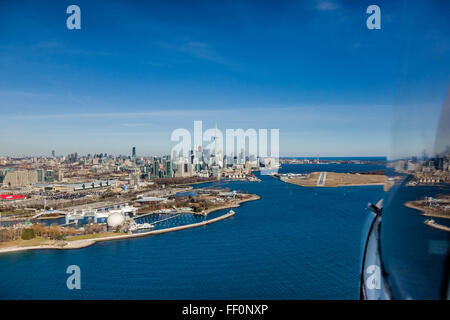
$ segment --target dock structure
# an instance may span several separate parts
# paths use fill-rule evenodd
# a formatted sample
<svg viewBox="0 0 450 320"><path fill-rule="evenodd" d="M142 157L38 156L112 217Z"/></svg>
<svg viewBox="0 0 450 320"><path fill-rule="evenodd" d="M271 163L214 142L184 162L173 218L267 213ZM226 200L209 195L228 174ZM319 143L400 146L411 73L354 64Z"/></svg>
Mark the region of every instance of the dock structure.
<svg viewBox="0 0 450 320"><path fill-rule="evenodd" d="M424 221L425 224L431 227L441 230L445 231L450 232L450 227L437 223L432 219L428 219Z"/></svg>

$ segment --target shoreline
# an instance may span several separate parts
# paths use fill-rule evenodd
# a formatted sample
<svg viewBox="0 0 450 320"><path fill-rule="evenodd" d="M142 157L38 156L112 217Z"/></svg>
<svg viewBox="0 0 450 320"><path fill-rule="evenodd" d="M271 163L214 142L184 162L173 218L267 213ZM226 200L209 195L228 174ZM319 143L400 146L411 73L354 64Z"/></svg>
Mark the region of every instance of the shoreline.
<svg viewBox="0 0 450 320"><path fill-rule="evenodd" d="M410 201L407 202L403 205L411 209L413 209L419 211L421 215L431 217L435 217L439 218L450 219L450 216L448 215L437 212L433 212L432 210L428 210L419 206Z"/></svg>
<svg viewBox="0 0 450 320"><path fill-rule="evenodd" d="M255 194L253 194L248 198L239 200L234 202L235 203L220 205L222 206L215 207L205 210L201 212L185 211L187 212L178 212L182 214L187 214L202 215L206 216L216 211L225 209L230 208L235 208L239 207L241 203L252 201L255 201L261 199L261 197ZM158 213L159 212L150 211L148 212L142 213L134 217L134 218L138 218L146 216L154 213Z"/></svg>
<svg viewBox="0 0 450 320"><path fill-rule="evenodd" d="M172 232L204 226L229 218L236 214L233 212L228 212L218 217L196 223L168 228L133 234L119 235L113 235L105 237L70 241L70 240L64 243L46 244L26 247L20 247L14 246L12 247L0 248L0 254L5 253L33 250L43 250L47 249L66 250L85 248L100 242L136 238ZM242 199L232 204L217 207L206 210L206 216L211 213L220 210L240 207L242 203L261 199L261 197L257 195L253 195L246 199Z"/></svg>
<svg viewBox="0 0 450 320"><path fill-rule="evenodd" d="M409 201L404 204L405 207L418 211L419 211L422 216L441 218L446 219L450 219L450 216L437 212L433 212L432 210L428 210L415 204L413 201ZM450 227L440 224L436 222L431 219L428 219L423 222L428 226L439 230L450 232Z"/></svg>
<svg viewBox="0 0 450 320"><path fill-rule="evenodd" d="M248 198L239 200L231 204L227 204L222 206L216 207L209 209L206 210L200 213L196 213L199 214L206 215L206 216L213 212L229 208L235 208L240 207L241 204L246 202L255 201L261 199L261 197L257 195L253 195Z"/></svg>
<svg viewBox="0 0 450 320"><path fill-rule="evenodd" d="M444 231L450 232L450 227L448 227L444 225L439 224L433 221L426 220L424 223L428 226L430 227Z"/></svg>
<svg viewBox="0 0 450 320"><path fill-rule="evenodd" d="M235 215L235 212L230 212L215 218L196 223L158 230L134 234L122 235L80 240L68 241L63 245L59 244L52 245L46 244L27 247L16 247L4 248L0 249L0 254L5 253L25 251L32 250L41 250L50 249L65 250L78 249L88 247L93 245L98 242L136 238L172 232L204 226L226 219Z"/></svg>

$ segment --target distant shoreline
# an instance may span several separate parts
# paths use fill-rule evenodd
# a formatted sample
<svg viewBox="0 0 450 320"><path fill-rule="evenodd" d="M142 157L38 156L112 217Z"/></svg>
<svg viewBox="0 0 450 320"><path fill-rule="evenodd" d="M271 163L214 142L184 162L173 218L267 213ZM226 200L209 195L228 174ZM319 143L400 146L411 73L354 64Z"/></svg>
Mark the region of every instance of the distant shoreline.
<svg viewBox="0 0 450 320"><path fill-rule="evenodd" d="M438 229L444 231L450 232L450 227L448 227L444 225L439 224L433 221L426 220L424 223L429 226L433 228Z"/></svg>
<svg viewBox="0 0 450 320"><path fill-rule="evenodd" d="M409 201L404 204L408 208L416 210L421 212L421 215L425 216L442 218L449 219L450 219L450 217L449 215L438 212L432 211L433 210L428 210L420 206L416 205L414 201Z"/></svg>
<svg viewBox="0 0 450 320"><path fill-rule="evenodd" d="M246 202L253 201L261 199L261 197L257 195L251 195L249 198L238 200L231 204L226 204L222 206L216 207L209 209L205 210L203 213L207 215L215 211L231 208L235 208L240 207L241 204Z"/></svg>
<svg viewBox="0 0 450 320"><path fill-rule="evenodd" d="M439 212L435 212L431 210L428 209L428 210L416 204L417 201L409 201L404 204L407 208L413 209L419 211L421 215L429 217L434 217L446 219L450 219L450 217L448 214L444 214ZM437 223L431 219L423 221L428 226L437 229L445 231L450 232L450 227Z"/></svg>

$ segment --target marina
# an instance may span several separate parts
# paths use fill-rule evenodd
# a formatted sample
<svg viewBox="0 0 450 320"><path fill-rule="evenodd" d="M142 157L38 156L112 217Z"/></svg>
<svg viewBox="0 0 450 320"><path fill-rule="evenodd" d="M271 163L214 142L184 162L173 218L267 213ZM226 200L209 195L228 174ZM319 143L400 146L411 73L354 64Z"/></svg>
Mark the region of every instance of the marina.
<svg viewBox="0 0 450 320"><path fill-rule="evenodd" d="M133 228L133 233L122 235L117 235L111 234L106 237L98 237L90 239L69 241L46 245L28 246L0 248L0 253L7 253L32 250L53 249L78 249L87 247L93 245L98 242L127 239L167 233L204 226L229 218L235 215L235 211L231 210L227 213L219 216L218 217L202 221L197 223L193 223L166 228L162 228L154 231L148 231L149 229L153 229L154 225L148 223L136 224ZM164 220L165 221L172 219L172 217Z"/></svg>

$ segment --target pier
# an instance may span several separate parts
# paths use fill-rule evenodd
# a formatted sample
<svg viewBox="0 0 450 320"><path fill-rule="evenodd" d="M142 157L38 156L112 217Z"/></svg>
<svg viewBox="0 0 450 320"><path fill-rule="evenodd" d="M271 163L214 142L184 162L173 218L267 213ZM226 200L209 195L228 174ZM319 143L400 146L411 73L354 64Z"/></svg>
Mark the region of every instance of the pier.
<svg viewBox="0 0 450 320"><path fill-rule="evenodd" d="M433 219L429 219L429 220L424 221L425 224L433 228L445 231L450 232L450 227L448 227L444 225L436 223Z"/></svg>

